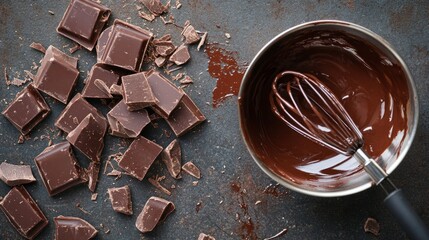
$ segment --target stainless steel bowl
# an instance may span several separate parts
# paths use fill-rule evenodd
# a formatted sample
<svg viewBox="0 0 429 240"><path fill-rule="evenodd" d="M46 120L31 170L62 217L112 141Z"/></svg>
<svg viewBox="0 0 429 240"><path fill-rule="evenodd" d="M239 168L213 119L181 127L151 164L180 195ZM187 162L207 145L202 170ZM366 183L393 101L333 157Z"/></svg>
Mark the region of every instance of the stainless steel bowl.
<svg viewBox="0 0 429 240"><path fill-rule="evenodd" d="M243 116L243 108L242 104L246 104L243 94L251 81L259 81L253 77L255 72L261 64L271 60L266 58L267 51L277 48L283 41L290 39L293 35L303 31L321 30L326 29L338 31L355 36L359 36L369 42L379 50L387 55L393 61L400 65L405 76L407 83L410 97L407 106L407 123L408 129L403 139L402 144L389 147L382 155L380 165L385 168L386 172L389 174L399 165L404 158L411 145L416 132L418 117L418 103L415 86L410 73L404 62L389 43L381 37L373 32L361 26L348 22L332 20L321 20L319 21L307 22L291 28L279 34L265 45L255 56L245 74L240 87L239 98L239 107L240 129L248 150L257 164L267 175L284 186L291 189L305 194L322 197L335 197L353 194L364 190L370 188L373 184L367 174L363 171L357 172L347 179L347 184L339 184L338 187L330 188L317 188L288 179L276 173L268 168L261 159L259 159L246 138L246 122ZM392 151L391 147L397 149Z"/></svg>

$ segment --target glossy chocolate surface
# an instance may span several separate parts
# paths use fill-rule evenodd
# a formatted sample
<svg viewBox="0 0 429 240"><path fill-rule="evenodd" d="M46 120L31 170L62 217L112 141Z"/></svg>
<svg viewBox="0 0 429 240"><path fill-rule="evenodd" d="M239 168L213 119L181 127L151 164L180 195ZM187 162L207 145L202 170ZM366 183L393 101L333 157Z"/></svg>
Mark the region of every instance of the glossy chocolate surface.
<svg viewBox="0 0 429 240"><path fill-rule="evenodd" d="M124 100L128 107L128 110L133 111L142 109L146 107L151 106L158 103L158 99L155 97L150 85L149 84L144 72L134 74L125 76L122 77L122 83Z"/></svg>

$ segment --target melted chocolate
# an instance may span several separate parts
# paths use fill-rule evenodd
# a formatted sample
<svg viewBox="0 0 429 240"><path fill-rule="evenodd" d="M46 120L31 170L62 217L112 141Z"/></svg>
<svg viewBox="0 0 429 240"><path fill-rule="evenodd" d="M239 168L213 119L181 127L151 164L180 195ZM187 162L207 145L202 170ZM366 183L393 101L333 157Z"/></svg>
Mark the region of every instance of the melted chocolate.
<svg viewBox="0 0 429 240"><path fill-rule="evenodd" d="M392 54L376 49L374 40L365 40L358 36L329 29L325 30L306 30L291 34L288 40L276 43L272 48L266 51L253 70L249 72L248 80L243 87L239 101L243 131L246 140L256 157L260 159L267 168L288 181L306 185L310 188L337 188L339 179L346 180L348 176L363 170L355 159L336 153L305 138L284 124L271 110L269 100L272 82L278 73L288 70L314 75L330 88L346 109L363 134L365 142L363 148L369 155L376 159L383 155L383 167L393 159L399 152L407 131L407 114L409 110L409 88L404 70Z"/></svg>

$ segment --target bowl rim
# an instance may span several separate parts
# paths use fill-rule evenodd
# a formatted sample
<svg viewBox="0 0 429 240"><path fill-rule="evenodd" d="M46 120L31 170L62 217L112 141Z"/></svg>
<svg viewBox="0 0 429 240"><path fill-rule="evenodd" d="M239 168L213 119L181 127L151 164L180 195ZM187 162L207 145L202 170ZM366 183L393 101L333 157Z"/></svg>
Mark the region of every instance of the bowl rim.
<svg viewBox="0 0 429 240"><path fill-rule="evenodd" d="M417 93L415 84L406 64L396 51L393 48L389 42L374 32L364 27L354 23L338 20L317 20L300 24L287 29L273 38L260 49L250 63L243 77L238 94L238 102L242 97L244 87L249 80L249 72L253 69L255 64L261 57L271 46L290 34L313 26L322 25L331 25L348 27L367 35L368 35L381 44L396 58L403 69L407 79L408 79L408 86L410 89L410 95L414 104L409 108L414 110L413 123L412 129L408 129L408 141L404 143L402 149L397 158L386 170L386 174L391 174L403 160L412 144L417 130L419 113L419 106ZM273 172L264 165L253 152L245 137L244 132L240 103L239 101L238 106L239 122L240 132L246 147L256 164L272 179L284 186L292 190L308 195L320 197L338 197L350 195L363 191L375 184L369 179L361 185L350 189L330 192L317 190L308 190L291 184Z"/></svg>

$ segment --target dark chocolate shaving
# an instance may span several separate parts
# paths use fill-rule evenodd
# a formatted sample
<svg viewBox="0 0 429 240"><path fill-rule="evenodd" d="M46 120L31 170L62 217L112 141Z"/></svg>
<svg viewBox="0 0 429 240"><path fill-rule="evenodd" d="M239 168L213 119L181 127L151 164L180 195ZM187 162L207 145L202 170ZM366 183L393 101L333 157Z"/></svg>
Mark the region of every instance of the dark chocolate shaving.
<svg viewBox="0 0 429 240"><path fill-rule="evenodd" d="M167 217L169 215L175 210L175 205L171 202L161 198L155 197L151 197L146 203L143 209L137 218L135 225L138 230L143 233L150 232L156 227L158 223L164 221Z"/></svg>
<svg viewBox="0 0 429 240"><path fill-rule="evenodd" d="M266 238L263 239L265 240L271 240L279 238L285 235L288 231L288 229L286 228L282 229L281 231L274 235L270 237Z"/></svg>
<svg viewBox="0 0 429 240"><path fill-rule="evenodd" d="M46 49L41 43L33 42L30 44L30 48L34 49L44 54L45 54L46 50Z"/></svg>

